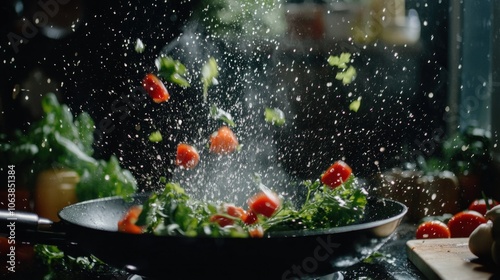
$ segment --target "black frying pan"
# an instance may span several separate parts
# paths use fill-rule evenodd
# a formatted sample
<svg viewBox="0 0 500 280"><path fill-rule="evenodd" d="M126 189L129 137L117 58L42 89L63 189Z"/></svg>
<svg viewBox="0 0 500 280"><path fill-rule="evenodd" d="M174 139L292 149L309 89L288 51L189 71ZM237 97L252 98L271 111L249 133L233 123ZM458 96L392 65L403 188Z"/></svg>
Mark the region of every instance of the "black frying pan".
<svg viewBox="0 0 500 280"><path fill-rule="evenodd" d="M209 277L234 279L255 277L257 279L294 279L325 275L353 264L368 256L380 247L396 229L407 211L407 207L399 202L383 199L370 199L366 211L366 218L358 224L322 230L281 232L264 238L200 238L157 236L147 234L137 235L117 232L117 222L132 204L143 204L148 194L137 194L131 201L116 197L86 201L66 207L59 214L60 222L52 223L33 214L18 214L16 222L16 238L24 238L39 243L74 245L111 265L146 277L166 279L196 279ZM6 211L0 213L0 220L5 223L12 216ZM7 227L2 225L0 231L4 231Z"/></svg>

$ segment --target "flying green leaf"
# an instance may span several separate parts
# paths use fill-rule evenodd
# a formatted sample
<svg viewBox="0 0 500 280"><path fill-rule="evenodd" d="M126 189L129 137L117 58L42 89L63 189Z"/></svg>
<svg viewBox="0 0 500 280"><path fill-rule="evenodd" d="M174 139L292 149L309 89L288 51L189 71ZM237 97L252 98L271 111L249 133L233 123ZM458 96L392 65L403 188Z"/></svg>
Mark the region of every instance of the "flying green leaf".
<svg viewBox="0 0 500 280"><path fill-rule="evenodd" d="M234 127L235 125L231 115L227 112L222 109L221 109L214 105L212 105L210 109L210 116L215 119L221 120L225 122L230 126Z"/></svg>
<svg viewBox="0 0 500 280"><path fill-rule="evenodd" d="M352 111L357 112L359 110L361 103L361 97L359 97L359 98L355 100L349 105L349 109Z"/></svg>
<svg viewBox="0 0 500 280"><path fill-rule="evenodd" d="M143 53L145 49L145 45L143 44L142 40L138 38L136 41L135 46L135 51L138 53Z"/></svg>
<svg viewBox="0 0 500 280"><path fill-rule="evenodd" d="M203 66L202 70L202 74L203 94L203 98L205 102L207 101L208 97L208 90L210 86L219 84L218 83L217 78L219 74L218 70L218 66L216 61L214 57L210 57L206 64Z"/></svg>
<svg viewBox="0 0 500 280"><path fill-rule="evenodd" d="M156 143L159 142L163 140L160 131L156 131L152 132L149 136L149 141Z"/></svg>
<svg viewBox="0 0 500 280"><path fill-rule="evenodd" d="M265 121L272 124L277 126L281 126L285 124L285 117L284 112L277 108L266 108L264 113L265 119Z"/></svg>
<svg viewBox="0 0 500 280"><path fill-rule="evenodd" d="M351 62L350 61L351 54L349 53L341 53L341 55L339 56L331 56L328 58L328 62L331 66L335 66L339 68L343 69L347 68L347 63Z"/></svg>
<svg viewBox="0 0 500 280"><path fill-rule="evenodd" d="M337 73L335 78L338 80L341 80L344 85L351 83L354 79L356 75L356 70L353 66L349 66L349 68L346 68L348 69Z"/></svg>
<svg viewBox="0 0 500 280"><path fill-rule="evenodd" d="M191 85L184 76L187 71L185 66L181 62L170 57L160 56L155 61L155 63L159 72L159 76L163 77L166 80L170 82L178 85L182 87L188 87Z"/></svg>

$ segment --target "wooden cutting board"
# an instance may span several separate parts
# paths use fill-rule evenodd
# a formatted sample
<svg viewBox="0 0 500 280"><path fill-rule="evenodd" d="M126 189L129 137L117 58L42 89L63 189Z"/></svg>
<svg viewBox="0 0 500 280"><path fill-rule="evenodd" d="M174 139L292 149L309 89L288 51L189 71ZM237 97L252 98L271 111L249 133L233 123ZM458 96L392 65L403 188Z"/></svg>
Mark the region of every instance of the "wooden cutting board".
<svg viewBox="0 0 500 280"><path fill-rule="evenodd" d="M492 279L494 275L493 268L487 267L480 263L477 257L471 253L468 247L468 238L449 238L447 239L408 240L406 244L407 255L411 262L429 279L458 280L462 279L466 280L473 279Z"/></svg>

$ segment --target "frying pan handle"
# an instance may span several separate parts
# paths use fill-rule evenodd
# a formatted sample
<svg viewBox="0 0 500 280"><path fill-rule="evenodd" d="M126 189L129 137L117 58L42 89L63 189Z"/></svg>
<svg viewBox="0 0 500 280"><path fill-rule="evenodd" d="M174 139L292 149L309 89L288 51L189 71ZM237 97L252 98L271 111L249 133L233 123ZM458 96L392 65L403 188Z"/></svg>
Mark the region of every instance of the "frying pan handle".
<svg viewBox="0 0 500 280"><path fill-rule="evenodd" d="M37 214L28 212L18 211L12 211L1 209L0 212L0 236L13 237L23 241L47 244L56 245L61 244L61 242L65 240L65 233L58 230L56 225L57 224L48 219L39 217Z"/></svg>

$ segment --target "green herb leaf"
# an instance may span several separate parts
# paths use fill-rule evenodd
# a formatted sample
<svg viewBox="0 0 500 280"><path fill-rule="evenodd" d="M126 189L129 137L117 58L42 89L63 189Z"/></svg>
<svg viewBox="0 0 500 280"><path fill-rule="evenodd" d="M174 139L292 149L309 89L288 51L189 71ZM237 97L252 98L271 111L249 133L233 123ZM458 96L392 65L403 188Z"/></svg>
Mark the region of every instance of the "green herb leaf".
<svg viewBox="0 0 500 280"><path fill-rule="evenodd" d="M152 132L149 136L149 141L152 142L157 143L162 141L163 139L162 140L162 135L160 131L156 131Z"/></svg>
<svg viewBox="0 0 500 280"><path fill-rule="evenodd" d="M143 53L145 49L145 45L143 44L142 40L138 38L136 41L135 46L135 51L138 53Z"/></svg>
<svg viewBox="0 0 500 280"><path fill-rule="evenodd" d="M184 76L187 71L185 66L181 62L170 57L160 56L155 61L155 63L159 72L159 76L163 77L167 81L178 85L185 88L190 87L190 84Z"/></svg>
<svg viewBox="0 0 500 280"><path fill-rule="evenodd" d="M349 53L341 53L341 55L339 56L331 56L328 58L328 62L331 66L335 66L339 68L343 69L347 68L347 63L351 62L350 61L351 54Z"/></svg>
<svg viewBox="0 0 500 280"><path fill-rule="evenodd" d="M361 97L359 97L359 98L355 100L349 105L349 109L352 111L357 112L359 110L361 103Z"/></svg>
<svg viewBox="0 0 500 280"><path fill-rule="evenodd" d="M216 105L212 105L210 108L210 116L215 119L223 121L229 125L229 126L233 127L236 125L235 124L231 115L227 112L222 109L218 108Z"/></svg>
<svg viewBox="0 0 500 280"><path fill-rule="evenodd" d="M350 65L348 69L337 73L335 78L342 81L344 85L348 84L352 82L356 75L356 71L354 67Z"/></svg>
<svg viewBox="0 0 500 280"><path fill-rule="evenodd" d="M208 98L208 90L210 86L219 84L218 83L217 78L219 74L217 62L216 62L215 58L211 57L210 57L208 61L206 63L202 68L202 74L203 96L203 100L206 102Z"/></svg>
<svg viewBox="0 0 500 280"><path fill-rule="evenodd" d="M265 118L265 121L272 124L277 126L281 126L285 124L285 117L284 112L277 108L265 108L264 114Z"/></svg>

